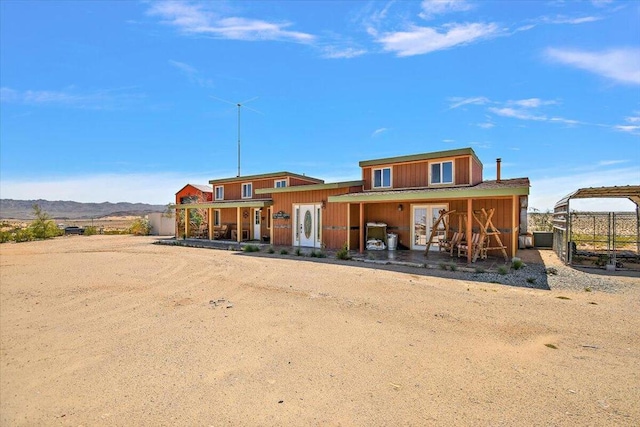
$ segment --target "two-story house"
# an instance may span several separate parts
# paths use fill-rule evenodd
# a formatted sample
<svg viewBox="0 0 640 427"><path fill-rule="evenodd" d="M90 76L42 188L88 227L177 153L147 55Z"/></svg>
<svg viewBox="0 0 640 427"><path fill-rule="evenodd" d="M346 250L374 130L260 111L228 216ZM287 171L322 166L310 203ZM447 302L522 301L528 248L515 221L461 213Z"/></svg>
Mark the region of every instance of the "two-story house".
<svg viewBox="0 0 640 427"><path fill-rule="evenodd" d="M443 211L453 212L447 225L451 230L477 232L481 226L476 213L482 210L492 211L491 224L500 233L503 245L510 256L515 256L521 222L521 212L526 212L529 178L501 179L498 160L496 180L483 180L483 165L471 148L452 150L364 161L360 162L362 180L327 184L317 179L285 172L280 173L212 180L214 199L208 208L212 210L210 229L222 224L230 224L241 231L232 236L233 240L268 240L275 245L337 249L346 244L350 249L363 251L365 247L365 229L368 222L386 223L388 232L397 233L399 245L412 250L426 250L430 241L434 245L443 235L432 233L435 223ZM186 208L198 208L195 204Z"/></svg>

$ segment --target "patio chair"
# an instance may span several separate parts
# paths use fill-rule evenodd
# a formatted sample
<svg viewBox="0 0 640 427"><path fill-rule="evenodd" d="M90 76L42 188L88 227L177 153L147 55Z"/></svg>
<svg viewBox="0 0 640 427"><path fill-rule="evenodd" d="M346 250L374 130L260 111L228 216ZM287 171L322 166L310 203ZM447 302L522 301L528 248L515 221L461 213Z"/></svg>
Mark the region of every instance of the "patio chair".
<svg viewBox="0 0 640 427"><path fill-rule="evenodd" d="M476 258L476 251L479 251L481 255L483 250L480 240L481 240L481 235L478 233L472 233L472 236L470 244L466 241L461 241L457 246L458 257L467 256L470 250L473 257Z"/></svg>
<svg viewBox="0 0 640 427"><path fill-rule="evenodd" d="M223 239L226 237L228 230L228 225L225 224L218 227L214 228L214 239Z"/></svg>
<svg viewBox="0 0 640 427"><path fill-rule="evenodd" d="M458 232L454 232L451 239L443 239L438 242L439 247L439 251L445 251L450 253L450 256L454 256L453 255L454 250L458 245L464 238L464 233Z"/></svg>

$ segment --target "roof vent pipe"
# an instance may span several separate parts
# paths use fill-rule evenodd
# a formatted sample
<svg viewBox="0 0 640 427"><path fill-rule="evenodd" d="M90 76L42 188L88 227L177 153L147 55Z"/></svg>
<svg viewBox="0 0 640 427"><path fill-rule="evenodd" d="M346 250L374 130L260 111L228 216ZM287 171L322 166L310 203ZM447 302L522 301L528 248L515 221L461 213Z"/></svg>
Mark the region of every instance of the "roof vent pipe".
<svg viewBox="0 0 640 427"><path fill-rule="evenodd" d="M500 182L501 180L501 158L497 158L496 161L496 178L497 182Z"/></svg>

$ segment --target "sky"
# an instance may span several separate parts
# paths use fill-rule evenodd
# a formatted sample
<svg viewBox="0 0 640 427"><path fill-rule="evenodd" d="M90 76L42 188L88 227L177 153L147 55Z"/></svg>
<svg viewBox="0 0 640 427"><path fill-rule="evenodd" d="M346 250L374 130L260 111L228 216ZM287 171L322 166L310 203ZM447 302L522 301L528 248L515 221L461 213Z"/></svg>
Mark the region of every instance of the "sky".
<svg viewBox="0 0 640 427"><path fill-rule="evenodd" d="M470 147L483 162L485 179L495 179L495 158L502 158L502 178L530 177L529 209L550 210L561 197L583 187L640 184L640 1L584 1L306 1L1 1L0 8L0 194L1 198L168 204L186 183L207 184L209 180L237 175L237 142L240 129L242 175L286 171L313 176L331 182L361 179L358 161ZM625 199L586 201L585 209L631 209L634 205Z"/></svg>

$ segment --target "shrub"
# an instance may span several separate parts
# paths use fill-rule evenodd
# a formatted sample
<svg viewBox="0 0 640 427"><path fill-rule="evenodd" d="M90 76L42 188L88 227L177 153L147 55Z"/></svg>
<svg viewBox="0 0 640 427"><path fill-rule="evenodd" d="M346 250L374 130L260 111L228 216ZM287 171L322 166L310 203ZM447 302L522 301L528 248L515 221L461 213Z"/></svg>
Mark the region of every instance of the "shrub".
<svg viewBox="0 0 640 427"><path fill-rule="evenodd" d="M29 225L28 229L31 236L29 240L36 239L43 239L52 238L64 234L57 227L55 223L51 220L48 214L41 209L39 205L35 204L32 207L35 218L33 222Z"/></svg>
<svg viewBox="0 0 640 427"><path fill-rule="evenodd" d="M592 291L591 287L585 287L584 290L586 292L592 292Z"/></svg>
<svg viewBox="0 0 640 427"><path fill-rule="evenodd" d="M19 243L19 242L23 242L30 241L34 239L30 228L26 228L24 229L20 229L16 230L14 237L14 240Z"/></svg>
<svg viewBox="0 0 640 427"><path fill-rule="evenodd" d="M259 252L260 250L260 248L258 246L254 245L244 245L242 249L243 251L248 253L255 252Z"/></svg>
<svg viewBox="0 0 640 427"><path fill-rule="evenodd" d="M148 219L144 218L137 218L132 224L129 229L129 233L138 236L144 236L149 235L151 227Z"/></svg>
<svg viewBox="0 0 640 427"><path fill-rule="evenodd" d="M556 268L552 267L548 267L547 269L546 267L546 274L549 275L556 275L558 274L558 270Z"/></svg>
<svg viewBox="0 0 640 427"><path fill-rule="evenodd" d="M280 252L281 255L287 255L289 253L287 249L281 249Z"/></svg>
<svg viewBox="0 0 640 427"><path fill-rule="evenodd" d="M273 254L275 251L273 247L269 247L267 251L269 254Z"/></svg>
<svg viewBox="0 0 640 427"><path fill-rule="evenodd" d="M12 233L8 231L0 231L0 243L5 243L11 240L12 240Z"/></svg>
<svg viewBox="0 0 640 427"><path fill-rule="evenodd" d="M336 259L343 260L351 260L351 256L350 256L347 244L345 243L341 249L336 252Z"/></svg>
<svg viewBox="0 0 640 427"><path fill-rule="evenodd" d="M447 264L443 262L439 264L439 268L443 270L446 270L447 268Z"/></svg>
<svg viewBox="0 0 640 427"><path fill-rule="evenodd" d="M475 273L484 273L485 271L486 270L482 267L476 267L475 269Z"/></svg>
<svg viewBox="0 0 640 427"><path fill-rule="evenodd" d="M449 269L452 271L456 271L457 269L457 265L454 263L450 263L449 265Z"/></svg>
<svg viewBox="0 0 640 427"><path fill-rule="evenodd" d="M514 270L518 270L521 268L525 267L525 265L523 261L519 258L513 258L511 266Z"/></svg>
<svg viewBox="0 0 640 427"><path fill-rule="evenodd" d="M526 282L532 284L536 282L536 279L533 277L527 277L526 280Z"/></svg>
<svg viewBox="0 0 640 427"><path fill-rule="evenodd" d="M315 250L310 253L310 257L317 258L326 258L326 254L323 252L319 250L320 251L315 251Z"/></svg>
<svg viewBox="0 0 640 427"><path fill-rule="evenodd" d="M298 256L304 256L304 255L301 249L300 248L296 248L294 252L295 255Z"/></svg>
<svg viewBox="0 0 640 427"><path fill-rule="evenodd" d="M505 266L500 266L498 269L498 273L502 275L506 275L508 272L508 268Z"/></svg>
<svg viewBox="0 0 640 427"><path fill-rule="evenodd" d="M93 226L88 226L84 228L84 234L85 236L96 235L97 233L97 227Z"/></svg>

